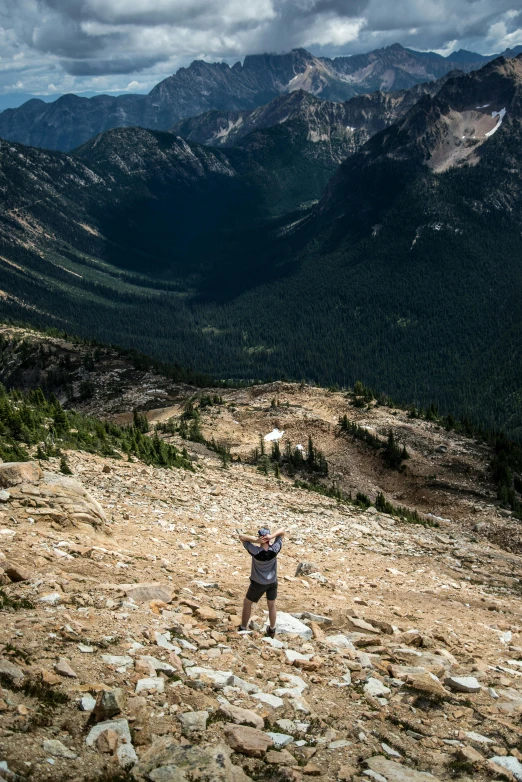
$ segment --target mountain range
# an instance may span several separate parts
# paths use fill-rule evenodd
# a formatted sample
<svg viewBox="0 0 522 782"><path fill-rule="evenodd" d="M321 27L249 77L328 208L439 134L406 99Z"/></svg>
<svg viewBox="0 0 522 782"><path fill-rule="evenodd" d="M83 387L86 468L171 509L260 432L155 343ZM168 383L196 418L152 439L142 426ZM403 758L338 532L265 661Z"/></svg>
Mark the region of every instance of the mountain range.
<svg viewBox="0 0 522 782"><path fill-rule="evenodd" d="M18 108L7 109L0 113L0 137L28 145L64 151L69 151L103 131L116 127L139 126L166 131L181 120L215 109L228 112L248 111L265 104L278 96L302 89L324 99L335 101L344 101L357 95L380 90L385 92L409 89L419 83L436 80L456 69L468 71L481 67L488 59L474 53L459 51L447 58L432 52L417 52L395 44L385 48L349 57L318 58L301 48L285 54L251 55L231 67L225 63L210 63L198 60L157 84L148 95L130 94L116 96L100 95L90 98L67 94L49 104L37 99L29 100ZM519 50L511 50L506 54L513 57Z"/></svg>
<svg viewBox="0 0 522 782"><path fill-rule="evenodd" d="M423 83L407 90L391 92L376 91L358 96L343 102L338 102L321 99L302 89L285 94L256 109L241 111L220 111L216 109L176 123L170 130L190 141L208 145L225 147L236 146L253 131L299 120L306 123L309 140L313 142L328 142L333 145L341 143L338 156L340 162L352 151L377 132L383 129L402 116L425 94L436 94L450 73L436 81Z"/></svg>
<svg viewBox="0 0 522 782"><path fill-rule="evenodd" d="M522 431L520 388L522 276L520 265L522 110L522 58L494 60L475 72L450 74L439 82L401 93L376 93L336 104L299 91L276 98L261 110L241 113L242 124L219 112L177 126L190 140L174 133L136 128L113 129L93 138L70 155L3 142L0 146L0 259L2 274L1 315L96 337L226 378L292 377L346 384L360 378L400 399L431 402L519 435Z"/></svg>

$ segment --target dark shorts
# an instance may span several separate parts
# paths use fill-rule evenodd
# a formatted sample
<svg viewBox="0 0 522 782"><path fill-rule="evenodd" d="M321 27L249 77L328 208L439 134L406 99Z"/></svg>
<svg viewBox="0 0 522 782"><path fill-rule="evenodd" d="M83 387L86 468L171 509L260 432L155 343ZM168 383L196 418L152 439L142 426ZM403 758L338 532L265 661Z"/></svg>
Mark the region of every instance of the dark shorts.
<svg viewBox="0 0 522 782"><path fill-rule="evenodd" d="M261 584L251 579L249 587L246 596L247 599L252 602L257 603L262 596L266 593L267 600L271 601L277 599L277 589L278 585L277 581L270 584Z"/></svg>

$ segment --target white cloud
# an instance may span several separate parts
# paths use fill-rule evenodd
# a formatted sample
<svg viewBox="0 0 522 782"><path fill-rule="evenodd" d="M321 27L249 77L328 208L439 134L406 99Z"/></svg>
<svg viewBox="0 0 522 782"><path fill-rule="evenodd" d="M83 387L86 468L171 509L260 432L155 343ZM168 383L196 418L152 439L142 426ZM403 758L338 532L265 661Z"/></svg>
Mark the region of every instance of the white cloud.
<svg viewBox="0 0 522 782"><path fill-rule="evenodd" d="M444 54L461 47L489 53L522 43L522 16L515 0L357 0L191 0L26 0L0 0L0 91L11 89L20 80L30 92L48 92L50 83L56 91L102 90L107 91L133 91L129 84L138 83L140 91L147 90L163 78L194 59L235 61L250 53L284 51L301 46L323 55L353 54L399 41L412 48L433 49Z"/></svg>

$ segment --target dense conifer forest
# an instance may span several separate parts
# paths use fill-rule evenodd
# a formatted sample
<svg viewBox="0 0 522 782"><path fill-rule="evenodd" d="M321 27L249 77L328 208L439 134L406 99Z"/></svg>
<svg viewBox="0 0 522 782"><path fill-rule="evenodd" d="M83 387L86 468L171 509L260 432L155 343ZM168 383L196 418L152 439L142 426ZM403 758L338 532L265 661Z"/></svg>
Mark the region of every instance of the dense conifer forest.
<svg viewBox="0 0 522 782"><path fill-rule="evenodd" d="M329 182L318 204L298 204L299 191L318 194L327 177L322 159L299 161L303 133L292 146L288 128L259 132L249 151L235 149L228 160L218 151L196 145L187 156L185 147L168 134L132 129L112 131L67 157L23 148L2 149L10 211L2 213L2 291L0 317L63 330L129 348L225 382L285 379L348 387L360 379L400 402L426 406L433 402L442 410L522 438L522 274L519 227L522 217L519 157L522 141L519 119L507 117L499 131L481 147L477 165L460 165L436 174L425 165L427 134L403 139L395 125L372 138L361 152L346 160ZM25 213L24 224L14 221L15 210L28 210L36 173L44 198ZM159 160L150 167L125 172L134 159L136 166ZM27 225L34 226L33 243L23 240ZM22 153L28 160L27 170L19 163ZM51 180L55 191L46 196Z"/></svg>

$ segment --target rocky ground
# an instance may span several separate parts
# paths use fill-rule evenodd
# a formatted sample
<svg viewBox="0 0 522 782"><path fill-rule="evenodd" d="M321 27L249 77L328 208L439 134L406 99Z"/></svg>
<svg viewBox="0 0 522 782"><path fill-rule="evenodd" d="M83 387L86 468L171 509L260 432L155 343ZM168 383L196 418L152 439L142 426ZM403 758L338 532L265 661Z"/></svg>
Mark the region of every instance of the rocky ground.
<svg viewBox="0 0 522 782"><path fill-rule="evenodd" d="M155 468L69 453L75 477L105 510L105 526L63 516L62 501L42 491L51 484L38 477L3 490L10 495L1 519L4 576L1 642L0 754L8 766L0 774L32 779L135 779L297 779L310 775L328 780L370 778L378 780L429 780L421 770L438 779L510 778L499 763L516 767L521 738L522 608L520 597L521 558L472 539L457 528L432 529L402 524L371 509L364 513L237 464L225 471L214 456L199 456L194 473ZM249 559L234 537L235 527L253 530L261 523L285 525L289 533L280 560L282 626L273 643L263 639L266 606L258 604L254 632L238 635L238 613L249 574Z"/></svg>
<svg viewBox="0 0 522 782"><path fill-rule="evenodd" d="M225 470L218 455L202 445L186 442L194 470L169 470L72 451L66 455L74 476L59 474L59 459L0 469L0 780L151 780L155 782L325 779L386 782L423 782L450 780L522 779L522 560L507 534L517 525L498 508L488 476L485 447L390 408L357 409L349 406L345 395L288 383L222 392L224 403L202 410L202 433L229 445L234 462ZM432 527L406 523L371 507L367 511L294 486L292 479L263 474L245 460L260 439L277 427L295 444L306 444L309 434L328 457L330 477L346 490L384 491L391 500L419 510ZM249 575L250 558L237 541L236 527L254 533L260 525L286 527L287 536L279 561L279 619L276 640L265 639L266 603L257 605L251 632L238 634L239 614ZM344 413L383 436L391 424L410 452L406 472L390 471L362 444L339 434L335 422ZM129 384L119 398L111 390L84 404L112 406L111 415L124 422L140 399L140 387ZM158 422L178 417L193 389L178 386L163 406L149 407L148 419ZM162 435L180 445L179 433Z"/></svg>

